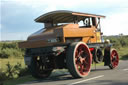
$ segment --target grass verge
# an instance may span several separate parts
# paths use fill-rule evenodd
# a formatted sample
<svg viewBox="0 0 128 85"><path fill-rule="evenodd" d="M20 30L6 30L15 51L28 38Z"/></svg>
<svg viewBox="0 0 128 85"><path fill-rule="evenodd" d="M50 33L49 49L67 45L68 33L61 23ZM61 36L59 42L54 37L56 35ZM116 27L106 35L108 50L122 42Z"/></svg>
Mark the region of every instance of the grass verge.
<svg viewBox="0 0 128 85"><path fill-rule="evenodd" d="M124 48L117 49L120 59L121 60L128 60L128 47L122 47Z"/></svg>
<svg viewBox="0 0 128 85"><path fill-rule="evenodd" d="M4 85L16 85L30 81L34 80L36 79L31 76L31 75L27 75L29 76L26 76L15 79L8 80L4 81Z"/></svg>
<svg viewBox="0 0 128 85"><path fill-rule="evenodd" d="M2 59L4 58L1 59L0 57L0 69L3 69L1 70L6 71L7 67L7 64L10 63L10 65L14 66L15 65L18 63L20 63L23 69L25 67L24 60L23 58L8 58Z"/></svg>

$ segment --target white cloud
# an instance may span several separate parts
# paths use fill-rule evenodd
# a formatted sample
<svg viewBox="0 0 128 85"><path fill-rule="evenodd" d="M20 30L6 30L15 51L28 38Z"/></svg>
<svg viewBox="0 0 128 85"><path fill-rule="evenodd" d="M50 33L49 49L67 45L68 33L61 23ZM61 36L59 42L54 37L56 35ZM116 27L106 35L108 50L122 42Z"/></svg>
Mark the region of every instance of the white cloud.
<svg viewBox="0 0 128 85"><path fill-rule="evenodd" d="M16 1L20 4L29 5L33 5L33 7L35 7L34 4L39 4L35 6L38 6L36 7L43 5L47 5L51 6L49 5L59 6L72 7L77 6L82 4L83 5L84 3L85 7L88 5L93 6L91 7L95 6L99 6L104 5L108 6L109 5L116 4L119 6L117 7L122 6L127 6L127 3L125 2L128 2L127 0L75 0L77 1L71 0L13 0L11 1ZM94 5L89 5L91 4L96 4ZM5 1L9 1L11 0L7 0Z"/></svg>
<svg viewBox="0 0 128 85"><path fill-rule="evenodd" d="M30 34L31 33L24 32L21 32L17 33L5 33L7 34L3 33L1 35L1 39L0 40L26 40L28 38L25 36L29 36Z"/></svg>
<svg viewBox="0 0 128 85"><path fill-rule="evenodd" d="M37 10L44 10L45 12L54 10L58 10L60 8L68 9L69 7L69 9L80 8L82 6L81 10L82 9L86 8L91 9L89 8L102 9L108 7L116 7L114 8L118 7L116 8L121 7L126 7L128 2L128 0L74 0L76 1L72 0L10 0L17 3L18 4L25 5L36 9ZM1 0L4 1L11 1L9 0ZM46 9L43 9L44 8Z"/></svg>
<svg viewBox="0 0 128 85"><path fill-rule="evenodd" d="M1 33L2 28L2 24L0 22L0 40L1 42L1 37L2 31Z"/></svg>
<svg viewBox="0 0 128 85"><path fill-rule="evenodd" d="M126 34L128 34L127 24L128 20L127 21L128 11L128 4L127 6L128 0L1 0L3 6L8 8L5 8L4 15L1 17L9 23L11 23L7 21L8 17L12 17L10 19L15 17L19 17L19 14L22 14L23 10L31 10L33 11L28 11L33 13L29 14L31 13L24 13L27 14L30 16L33 16L30 14L36 13L35 14L34 17L47 12L55 10L69 10L74 11L87 12L100 14L101 13L105 14L107 16L106 19L103 20L102 25L102 31L103 31L105 35L112 35L121 33ZM12 32L14 33L8 33L2 34L2 40L9 39L7 40L17 39L21 39L22 36L25 40L28 35L29 34L24 33L18 33ZM16 8L18 9L12 9L10 10L8 9L12 7ZM20 6L22 10L22 11L16 7ZM21 20L19 19L24 20L22 19L26 20L22 17L17 19ZM6 26L7 28L7 24L4 24L4 30ZM25 26L22 28L26 28ZM32 25L30 24L29 24L30 26ZM10 11L12 12L7 12ZM16 23L15 21L14 23ZM1 31L1 27L0 29ZM11 5L8 5L9 4Z"/></svg>
<svg viewBox="0 0 128 85"><path fill-rule="evenodd" d="M128 4L128 0L74 0L76 1L72 0L10 0L12 1L8 0L2 0L4 4L5 1L5 3L8 2L15 2L17 4L23 5L24 8L24 4L26 6L32 7L30 8L34 9L34 12L39 11L47 12L55 10L61 10L59 9L65 10L63 9L73 10L73 12L75 8L75 11L81 11L81 10L90 9L90 10L93 9L94 11L97 10L105 9L106 8L113 9L113 7L115 8L128 7L127 2ZM82 11L83 12L85 11Z"/></svg>
<svg viewBox="0 0 128 85"><path fill-rule="evenodd" d="M0 25L0 42L1 40L1 23Z"/></svg>
<svg viewBox="0 0 128 85"><path fill-rule="evenodd" d="M0 21L0 31L2 29L2 25Z"/></svg>
<svg viewBox="0 0 128 85"><path fill-rule="evenodd" d="M128 8L123 8L119 10L118 11L112 12L106 15L109 15L105 18L107 19L101 20L103 21L102 24L102 31L103 31L105 35L114 35L122 33L126 35L128 35L128 25L127 27L128 18L127 20L128 14L128 10L127 12Z"/></svg>

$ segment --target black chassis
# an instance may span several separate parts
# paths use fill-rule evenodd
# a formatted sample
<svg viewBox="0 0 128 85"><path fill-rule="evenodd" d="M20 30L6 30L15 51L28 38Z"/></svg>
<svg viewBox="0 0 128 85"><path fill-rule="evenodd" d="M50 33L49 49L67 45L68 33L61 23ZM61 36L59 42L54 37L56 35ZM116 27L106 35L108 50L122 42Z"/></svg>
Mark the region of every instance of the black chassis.
<svg viewBox="0 0 128 85"><path fill-rule="evenodd" d="M66 49L68 49L68 47L69 47L71 43L67 43L65 44L57 45L44 47L36 48L27 48L26 51L24 59L25 57L25 63L29 66L31 61L31 57L41 56L43 58L41 58L44 63L46 59L50 59L52 61L50 61L52 65L53 70L54 69L58 69L67 68L66 63ZM110 51L112 44L102 43L89 43L87 44L89 48L100 49L103 51L104 50L103 54L102 58L103 56L103 61L105 66L108 66L110 63L110 56L109 58L110 54ZM94 51L92 51L93 59L92 63L97 61L94 60L95 56Z"/></svg>

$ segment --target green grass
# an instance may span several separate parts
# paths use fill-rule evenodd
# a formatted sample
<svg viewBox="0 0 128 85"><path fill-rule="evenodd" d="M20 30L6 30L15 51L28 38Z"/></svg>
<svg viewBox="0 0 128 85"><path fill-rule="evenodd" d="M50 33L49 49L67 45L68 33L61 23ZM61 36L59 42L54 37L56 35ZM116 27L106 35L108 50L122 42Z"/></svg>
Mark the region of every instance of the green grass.
<svg viewBox="0 0 128 85"><path fill-rule="evenodd" d="M34 80L37 80L30 75L22 77L16 79L8 80L7 79L4 83L4 85L15 85L23 83Z"/></svg>
<svg viewBox="0 0 128 85"><path fill-rule="evenodd" d="M23 69L25 67L24 60L23 58L7 58L5 59L0 59L0 69L3 69L1 70L6 71L7 67L6 65L9 63L11 63L9 64L13 66L16 65L18 63L20 63L22 66Z"/></svg>
<svg viewBox="0 0 128 85"><path fill-rule="evenodd" d="M121 60L128 60L128 47L122 47L124 48L117 49L120 59Z"/></svg>
<svg viewBox="0 0 128 85"><path fill-rule="evenodd" d="M102 62L100 63L96 63L96 66L101 66L105 64ZM90 66L94 67L95 65L95 63L94 63Z"/></svg>

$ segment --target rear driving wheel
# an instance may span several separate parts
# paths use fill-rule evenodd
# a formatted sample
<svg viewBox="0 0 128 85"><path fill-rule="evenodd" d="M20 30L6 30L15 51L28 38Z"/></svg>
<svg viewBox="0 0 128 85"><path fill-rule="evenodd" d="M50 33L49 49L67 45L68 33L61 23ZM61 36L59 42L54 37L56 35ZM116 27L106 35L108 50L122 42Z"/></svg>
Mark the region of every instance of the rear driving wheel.
<svg viewBox="0 0 128 85"><path fill-rule="evenodd" d="M50 68L50 62L47 62L47 59L45 63L43 62L40 56L34 56L36 57L32 57L31 63L30 66L28 66L31 73L33 77L41 79L46 78L49 76L50 76L51 73L53 69Z"/></svg>
<svg viewBox="0 0 128 85"><path fill-rule="evenodd" d="M117 67L119 63L119 57L117 51L114 49L112 49L110 55L110 61L111 61L109 66L111 70L112 69L113 69Z"/></svg>
<svg viewBox="0 0 128 85"><path fill-rule="evenodd" d="M76 78L83 77L87 76L89 74L91 66L91 62L92 58L91 60L91 54L89 49L87 45L83 42L80 42L76 43L72 43L68 49L66 58L67 64L67 68L68 66L69 71L72 75L72 76Z"/></svg>

